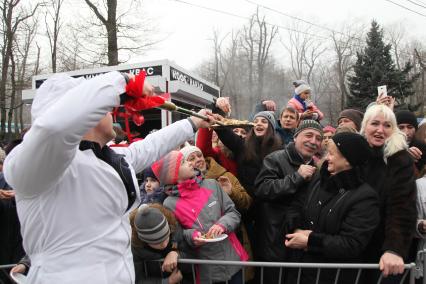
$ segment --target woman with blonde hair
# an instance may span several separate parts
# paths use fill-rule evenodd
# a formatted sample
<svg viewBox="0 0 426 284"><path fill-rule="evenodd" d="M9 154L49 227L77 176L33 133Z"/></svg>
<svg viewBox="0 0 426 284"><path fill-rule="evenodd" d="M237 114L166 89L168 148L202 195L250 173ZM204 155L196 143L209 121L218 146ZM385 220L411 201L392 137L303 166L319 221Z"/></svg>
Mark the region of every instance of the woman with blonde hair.
<svg viewBox="0 0 426 284"><path fill-rule="evenodd" d="M379 195L380 209L380 222L365 252L365 261L379 264L384 277L404 273L404 262L407 258L414 231L416 220L416 190L413 160L407 150L408 148L404 134L398 129L396 119L392 110L388 106L378 104L368 108L363 119L360 132L366 139L373 151L373 155L367 163L365 170L366 182L376 190ZM397 277L389 277L384 283L391 283ZM379 277L376 275L369 275L369 277Z"/></svg>

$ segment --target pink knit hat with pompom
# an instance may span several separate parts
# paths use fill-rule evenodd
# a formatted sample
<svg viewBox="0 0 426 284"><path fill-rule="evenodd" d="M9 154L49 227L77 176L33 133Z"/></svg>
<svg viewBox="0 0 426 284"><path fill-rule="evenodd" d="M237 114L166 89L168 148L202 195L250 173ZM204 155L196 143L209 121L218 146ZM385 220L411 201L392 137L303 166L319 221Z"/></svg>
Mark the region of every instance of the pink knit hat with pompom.
<svg viewBox="0 0 426 284"><path fill-rule="evenodd" d="M164 157L152 165L152 170L159 181L161 185L168 185L177 184L178 179L179 171L183 158L183 154L179 151L172 151Z"/></svg>

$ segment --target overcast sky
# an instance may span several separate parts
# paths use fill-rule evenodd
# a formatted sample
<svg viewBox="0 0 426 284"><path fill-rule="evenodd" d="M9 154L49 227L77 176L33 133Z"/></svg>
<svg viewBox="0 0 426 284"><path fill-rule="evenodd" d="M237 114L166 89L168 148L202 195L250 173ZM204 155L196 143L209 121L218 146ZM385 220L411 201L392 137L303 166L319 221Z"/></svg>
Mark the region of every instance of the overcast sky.
<svg viewBox="0 0 426 284"><path fill-rule="evenodd" d="M256 11L256 5L249 2L259 3L264 6L329 28L338 30L339 25L346 21L350 22L357 21L368 25L373 18L377 20L381 26L402 24L405 28L407 38L415 38L421 41L426 40L426 0L359 0L354 1L344 0L300 0L296 1L280 0L182 0L182 2L171 0L144 0L143 5L148 17L155 20L160 35L166 39L140 59L136 57L134 61L142 61L167 58L174 61L179 65L187 69L193 68L199 64L212 53L212 29L220 30L222 35L240 28L247 23L246 19L237 17L248 17ZM289 27L294 20L278 13L260 7L260 12L265 15L267 22L281 26L280 32L285 36L286 32L284 28ZM326 36L328 32L324 29L312 26L312 31L316 34ZM278 58L285 53L284 48L276 45L274 55ZM197 5L227 12L238 16L232 16L194 6ZM422 16L391 3L390 1L397 3L424 15ZM181 2L194 4L189 5Z"/></svg>

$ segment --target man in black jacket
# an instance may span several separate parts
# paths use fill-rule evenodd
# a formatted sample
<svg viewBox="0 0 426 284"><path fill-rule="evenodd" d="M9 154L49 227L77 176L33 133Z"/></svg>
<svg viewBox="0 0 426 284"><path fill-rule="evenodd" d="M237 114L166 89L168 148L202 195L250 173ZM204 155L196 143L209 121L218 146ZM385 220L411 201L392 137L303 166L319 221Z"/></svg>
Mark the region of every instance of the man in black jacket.
<svg viewBox="0 0 426 284"><path fill-rule="evenodd" d="M408 110L400 110L395 113L396 118L398 127L406 136L406 140L409 147L408 151L414 160L417 171L421 172L423 168L426 163L426 144L421 141L415 139L414 136L418 128L418 124L417 119L414 113Z"/></svg>
<svg viewBox="0 0 426 284"><path fill-rule="evenodd" d="M261 261L285 261L287 251L284 245L285 225L283 222L288 208L296 192L307 186L309 182L316 170L312 157L320 149L323 136L322 128L319 123L313 120L303 120L295 132L295 139L294 143L290 143L285 149L274 152L265 157L262 168L256 179L254 192L255 200L258 209L255 218L255 240L256 246L254 251L256 260ZM277 272L272 270L270 274L268 270L265 274L264 283L277 283Z"/></svg>

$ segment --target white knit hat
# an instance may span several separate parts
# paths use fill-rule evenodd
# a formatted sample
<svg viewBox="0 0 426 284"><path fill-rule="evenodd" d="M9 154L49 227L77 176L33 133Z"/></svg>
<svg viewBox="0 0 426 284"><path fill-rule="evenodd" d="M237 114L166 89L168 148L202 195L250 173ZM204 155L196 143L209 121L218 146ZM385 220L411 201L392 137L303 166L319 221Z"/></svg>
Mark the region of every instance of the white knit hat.
<svg viewBox="0 0 426 284"><path fill-rule="evenodd" d="M189 156L190 155L195 152L202 152L198 147L190 145L191 146L186 146L181 149L180 148L180 152L183 154L183 158L185 162Z"/></svg>
<svg viewBox="0 0 426 284"><path fill-rule="evenodd" d="M295 90L295 92L298 96L299 95L304 92L308 91L311 92L311 87L307 84L303 84L299 85Z"/></svg>

